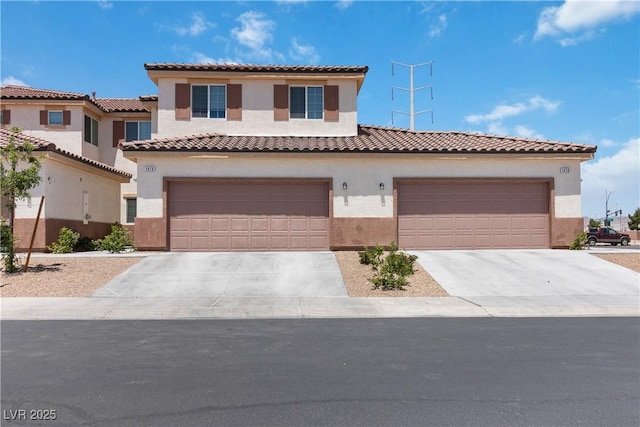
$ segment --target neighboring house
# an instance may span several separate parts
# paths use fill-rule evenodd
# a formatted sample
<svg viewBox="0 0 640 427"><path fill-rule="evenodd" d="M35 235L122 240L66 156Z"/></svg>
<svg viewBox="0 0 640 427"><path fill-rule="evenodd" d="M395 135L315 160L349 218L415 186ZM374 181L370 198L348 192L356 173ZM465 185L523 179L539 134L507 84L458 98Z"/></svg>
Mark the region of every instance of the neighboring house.
<svg viewBox="0 0 640 427"><path fill-rule="evenodd" d="M315 250L348 249L396 241L403 249L460 248L534 248L567 247L582 227L580 192L580 163L593 158L596 146L456 132L416 131L357 124L357 96L369 68L362 66L300 66L197 64L144 64L149 76L158 87L158 95L126 100L102 100L80 94L78 120L88 115L98 122L100 138L97 151L83 145L92 122L78 133L84 155L133 175L130 184L123 184L119 194L122 223L135 211L134 237L139 248L179 251L282 250ZM139 126L137 138L122 131L134 128L127 121L150 121ZM22 100L7 98L3 87L2 110ZM38 98L32 101L36 113L46 109ZM57 143L53 135L35 135Z"/></svg>
<svg viewBox="0 0 640 427"><path fill-rule="evenodd" d="M0 129L0 146L5 146L13 139L16 144L26 141L34 146L34 155L41 157L40 184L31 191L31 199L18 201L14 226L17 245L20 249L28 248L34 228L41 199L44 195L44 202L34 242L34 249L42 250L58 238L59 230L63 227L68 227L80 232L84 236L99 238L109 233L111 223L117 221L120 215L120 186L128 183L132 175L91 159L60 148L48 141L35 137L5 129ZM6 201L2 198L2 216L7 218Z"/></svg>

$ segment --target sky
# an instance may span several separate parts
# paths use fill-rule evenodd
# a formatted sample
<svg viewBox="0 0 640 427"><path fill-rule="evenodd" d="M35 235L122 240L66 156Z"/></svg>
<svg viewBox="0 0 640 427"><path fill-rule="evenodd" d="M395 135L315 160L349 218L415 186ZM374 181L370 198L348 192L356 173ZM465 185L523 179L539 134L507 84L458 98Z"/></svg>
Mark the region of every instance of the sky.
<svg viewBox="0 0 640 427"><path fill-rule="evenodd" d="M410 87L409 67L391 64L420 65L414 71L415 105L417 130L465 131L598 145L595 159L582 164L582 198L583 216L603 218L608 195L610 210L622 210L625 216L640 206L640 2L608 0L594 1L435 1L243 1L231 2L179 1L0 1L0 78L3 85L12 84L89 94L95 90L98 97L134 97L158 93L142 64L159 62L313 65L366 65L370 68L358 98L358 121L362 124L409 128L409 93L402 89Z"/></svg>

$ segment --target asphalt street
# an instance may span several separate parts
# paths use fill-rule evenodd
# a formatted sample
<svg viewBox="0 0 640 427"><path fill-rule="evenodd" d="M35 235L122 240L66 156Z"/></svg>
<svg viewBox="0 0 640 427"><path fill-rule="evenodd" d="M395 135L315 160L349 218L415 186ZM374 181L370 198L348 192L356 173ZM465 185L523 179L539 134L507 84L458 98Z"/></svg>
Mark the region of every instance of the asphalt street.
<svg viewBox="0 0 640 427"><path fill-rule="evenodd" d="M535 426L574 425L597 426L636 426L640 425L640 339L638 318L463 318L417 318L403 319L185 320L1 321L1 385L2 425L187 426L191 425L344 426L467 426Z"/></svg>

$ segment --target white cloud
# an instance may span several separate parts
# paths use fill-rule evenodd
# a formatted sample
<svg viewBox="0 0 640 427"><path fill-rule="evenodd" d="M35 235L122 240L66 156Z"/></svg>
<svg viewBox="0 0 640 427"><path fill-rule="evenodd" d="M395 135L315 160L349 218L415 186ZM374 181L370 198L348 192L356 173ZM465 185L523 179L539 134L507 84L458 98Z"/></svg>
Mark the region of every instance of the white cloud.
<svg viewBox="0 0 640 427"><path fill-rule="evenodd" d="M209 29L214 28L216 24L208 21L202 13L198 12L194 12L191 17L192 21L190 25L182 27L175 27L174 30L178 35L183 36L189 35L190 36L197 36Z"/></svg>
<svg viewBox="0 0 640 427"><path fill-rule="evenodd" d="M4 78L3 78L0 84L3 86L10 85L19 86L23 86L27 87L30 86L21 80L12 76L8 76Z"/></svg>
<svg viewBox="0 0 640 427"><path fill-rule="evenodd" d="M640 178L640 138L633 138L621 145L620 150L611 156L598 158L596 153L596 159L582 164L582 209L583 215L591 217L603 217L605 208L605 191L614 192L609 201L609 210L621 209L625 215L631 213L640 206L640 190L639 186Z"/></svg>
<svg viewBox="0 0 640 427"><path fill-rule="evenodd" d="M506 104L500 104L493 108L492 112L485 114L474 114L465 116L465 120L469 123L494 122L503 120L505 118L519 115L523 113L535 110L542 109L548 112L555 112L560 104L560 101L552 101L540 96L534 96L525 102L521 102L510 105Z"/></svg>
<svg viewBox="0 0 640 427"><path fill-rule="evenodd" d="M252 11L248 11L239 16L236 21L240 22L240 27L236 27L231 30L232 37L242 46L249 48L249 51L241 55L247 57L264 61L271 61L275 57L283 59L281 54L272 51L272 49L266 46L273 41L272 32L276 26L275 22L269 19L263 13Z"/></svg>
<svg viewBox="0 0 640 427"><path fill-rule="evenodd" d="M570 46L586 40L592 39L600 33L593 30L610 22L623 19L627 19L640 12L640 2L636 1L622 0L590 1L578 0L567 0L560 6L553 6L544 8L539 17L534 40L547 36L558 38L561 46ZM578 36L566 36L566 34L580 33Z"/></svg>
<svg viewBox="0 0 640 427"><path fill-rule="evenodd" d="M495 135L505 135L509 134L509 132L502 122L493 122L488 124L487 129L487 133Z"/></svg>
<svg viewBox="0 0 640 427"><path fill-rule="evenodd" d="M533 129L523 125L516 125L514 128L514 132L516 136L525 138L536 139L544 139L543 135L539 133Z"/></svg>
<svg viewBox="0 0 640 427"><path fill-rule="evenodd" d="M354 0L340 0L335 3L335 7L343 10L348 8L353 4Z"/></svg>
<svg viewBox="0 0 640 427"><path fill-rule="evenodd" d="M98 0L97 2L99 7L106 10L107 9L111 9L113 6L113 2L105 0Z"/></svg>
<svg viewBox="0 0 640 427"><path fill-rule="evenodd" d="M291 58L297 61L305 62L311 64L317 64L320 58L314 46L307 44L302 44L298 42L297 38L294 37L291 41L291 47L289 51Z"/></svg>
<svg viewBox="0 0 640 427"><path fill-rule="evenodd" d="M446 14L442 14L438 16L438 21L430 26L429 35L431 38L440 36L443 31L447 28L448 23Z"/></svg>
<svg viewBox="0 0 640 427"><path fill-rule="evenodd" d="M527 34L528 33L524 32L520 34L513 39L513 43L518 44L522 44L527 36Z"/></svg>

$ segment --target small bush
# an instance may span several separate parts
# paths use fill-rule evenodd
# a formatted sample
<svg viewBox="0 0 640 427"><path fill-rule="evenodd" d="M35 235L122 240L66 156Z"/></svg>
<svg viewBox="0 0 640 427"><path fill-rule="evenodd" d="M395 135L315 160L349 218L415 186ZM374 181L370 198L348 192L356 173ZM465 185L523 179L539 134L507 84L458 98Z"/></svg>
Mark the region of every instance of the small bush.
<svg viewBox="0 0 640 427"><path fill-rule="evenodd" d="M572 243L570 244L569 249L574 250L581 250L585 248L588 242L587 237L587 233L583 231L577 235Z"/></svg>
<svg viewBox="0 0 640 427"><path fill-rule="evenodd" d="M85 236L81 236L78 241L74 247L74 251L77 252L94 251L96 248L95 241L90 238L91 237Z"/></svg>
<svg viewBox="0 0 640 427"><path fill-rule="evenodd" d="M10 228L8 224L0 224L0 252L4 253L8 253L12 244L13 240Z"/></svg>
<svg viewBox="0 0 640 427"><path fill-rule="evenodd" d="M4 271L7 273L15 273L18 269L18 260L14 250L14 238L9 225L3 222L0 226L0 251L2 254L2 262L4 266Z"/></svg>
<svg viewBox="0 0 640 427"><path fill-rule="evenodd" d="M134 240L131 232L118 223L116 223L111 226L111 233L103 238L94 241L97 250L108 251L112 253L121 252L128 248L135 250Z"/></svg>
<svg viewBox="0 0 640 427"><path fill-rule="evenodd" d="M60 229L58 240L46 248L53 253L57 254L72 253L75 245L77 244L80 238L80 234L66 227Z"/></svg>
<svg viewBox="0 0 640 427"><path fill-rule="evenodd" d="M373 248L365 248L365 251L359 253L361 264L371 265L374 272L373 278L369 279L375 288L380 288L384 290L391 290L395 289L402 290L408 283L407 278L415 272L414 266L417 256L398 251L398 247L394 241L389 244L389 253L383 258L384 250L383 246L377 245Z"/></svg>

